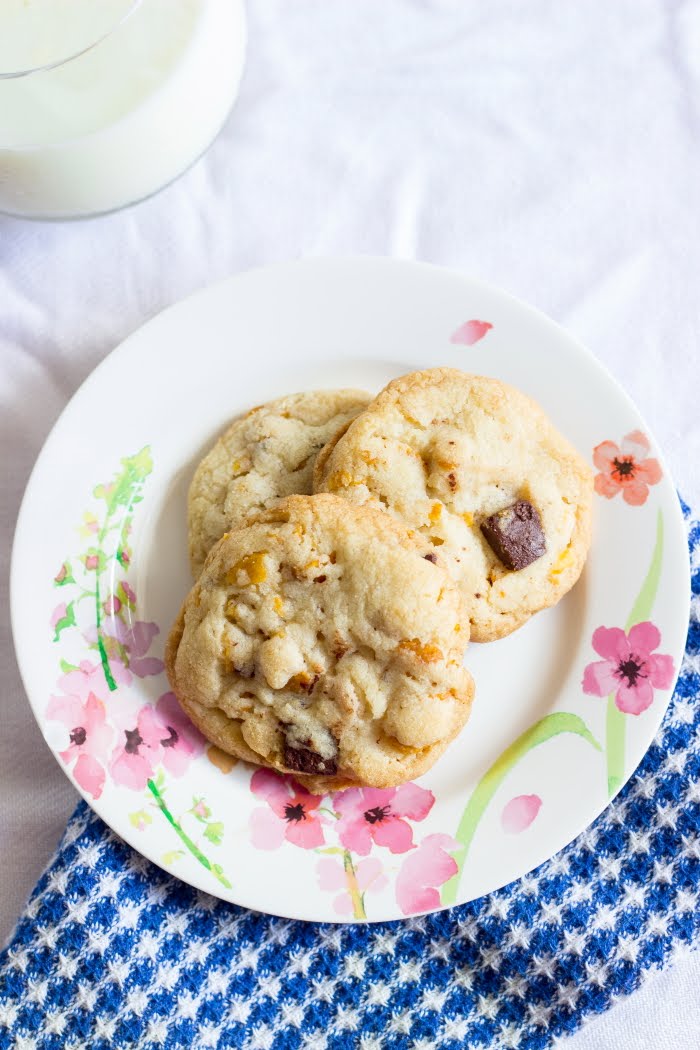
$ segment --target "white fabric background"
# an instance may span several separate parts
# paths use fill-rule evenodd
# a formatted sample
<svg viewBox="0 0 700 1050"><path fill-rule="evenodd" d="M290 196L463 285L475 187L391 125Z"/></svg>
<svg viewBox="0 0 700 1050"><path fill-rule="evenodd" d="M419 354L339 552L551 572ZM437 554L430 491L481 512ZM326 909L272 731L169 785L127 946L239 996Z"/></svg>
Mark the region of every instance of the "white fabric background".
<svg viewBox="0 0 700 1050"><path fill-rule="evenodd" d="M31 716L16 668L9 633L6 580L10 543L21 494L36 454L67 399L105 354L151 315L194 289L238 270L296 256L367 252L414 258L457 267L501 286L546 311L592 348L633 396L650 424L686 498L700 510L700 450L697 277L700 267L700 9L699 0L593 0L589 2L480 0L256 0L249 5L249 54L239 100L221 136L204 158L179 181L151 200L116 215L77 224L35 224L0 217L0 425L4 486L0 517L2 559L0 793L0 937L5 935L50 853L77 797L45 747ZM605 1047L682 1050L700 1045L699 961L683 960L565 1044L575 1050Z"/></svg>

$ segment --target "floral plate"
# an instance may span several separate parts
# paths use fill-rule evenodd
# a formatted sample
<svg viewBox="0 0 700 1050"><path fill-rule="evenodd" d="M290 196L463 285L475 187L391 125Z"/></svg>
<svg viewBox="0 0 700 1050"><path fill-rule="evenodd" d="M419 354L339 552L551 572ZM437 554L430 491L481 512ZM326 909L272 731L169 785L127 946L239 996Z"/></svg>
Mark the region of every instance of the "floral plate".
<svg viewBox="0 0 700 1050"><path fill-rule="evenodd" d="M690 592L686 546L679 501L650 434L633 405L592 356L547 318L504 294L451 272L412 263L358 259L293 263L244 274L214 286L164 312L125 341L86 381L61 416L37 461L19 516L12 566L12 616L18 658L30 700L47 742L82 795L111 827L146 857L188 882L237 904L285 916L322 921L388 920L470 900L515 879L553 855L595 818L638 765L666 710L683 650ZM594 542L582 579L567 598L503 641L469 647L466 659L478 685L473 715L462 735L421 782L389 790L351 789L323 797L308 794L291 779L241 763L206 743L181 714L163 673L163 642L189 585L184 504L194 465L227 421L252 405L289 392L317 387L354 386L377 390L394 375L445 364L505 379L535 397L596 470Z"/></svg>

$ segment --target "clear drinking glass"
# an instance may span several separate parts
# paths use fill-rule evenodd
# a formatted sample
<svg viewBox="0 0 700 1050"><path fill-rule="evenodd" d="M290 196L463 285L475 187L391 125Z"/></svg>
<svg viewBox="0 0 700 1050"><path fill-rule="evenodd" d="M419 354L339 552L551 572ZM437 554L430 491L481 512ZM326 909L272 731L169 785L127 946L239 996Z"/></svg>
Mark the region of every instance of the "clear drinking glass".
<svg viewBox="0 0 700 1050"><path fill-rule="evenodd" d="M0 7L0 212L35 218L73 218L110 211L150 195L181 173L207 148L225 120L238 90L245 48L245 14L241 0L75 0L2 0Z"/></svg>

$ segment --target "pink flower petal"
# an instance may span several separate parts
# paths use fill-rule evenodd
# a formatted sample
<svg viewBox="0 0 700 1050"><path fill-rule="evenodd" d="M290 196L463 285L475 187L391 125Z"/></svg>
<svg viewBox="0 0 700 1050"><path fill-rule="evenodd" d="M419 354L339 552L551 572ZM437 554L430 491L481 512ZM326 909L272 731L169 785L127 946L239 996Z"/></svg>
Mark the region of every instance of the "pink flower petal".
<svg viewBox="0 0 700 1050"><path fill-rule="evenodd" d="M384 789L374 788L361 788L362 802L362 812L377 808L381 809L388 806L394 811L395 796L397 795L397 788Z"/></svg>
<svg viewBox="0 0 700 1050"><path fill-rule="evenodd" d="M536 794L515 796L504 806L501 816L501 823L504 830L509 833L520 833L529 827L538 815L542 802L541 798Z"/></svg>
<svg viewBox="0 0 700 1050"><path fill-rule="evenodd" d="M413 833L409 824L397 818L383 821L371 826L371 833L377 845L388 847L393 854L405 853L413 847Z"/></svg>
<svg viewBox="0 0 700 1050"><path fill-rule="evenodd" d="M331 891L346 888L346 875L342 863L332 858L323 858L317 863L316 868L318 879L319 888L326 891Z"/></svg>
<svg viewBox="0 0 700 1050"><path fill-rule="evenodd" d="M56 607L51 615L49 623L51 628L55 628L60 620L64 618L66 614L67 606L65 602L63 602Z"/></svg>
<svg viewBox="0 0 700 1050"><path fill-rule="evenodd" d="M592 645L596 653L605 659L613 661L616 665L629 655L629 643L625 632L618 627L609 628L602 626L594 631L592 638Z"/></svg>
<svg viewBox="0 0 700 1050"><path fill-rule="evenodd" d="M105 770L98 760L91 755L79 755L78 760L73 768L72 774L76 779L76 783L93 798L100 798L105 782Z"/></svg>
<svg viewBox="0 0 700 1050"><path fill-rule="evenodd" d="M631 506L641 506L646 502L649 492L648 487L645 482L635 479L623 485L623 498L626 503Z"/></svg>
<svg viewBox="0 0 700 1050"><path fill-rule="evenodd" d="M655 459L650 458L637 463L635 471L635 478L649 485L657 484L662 478L662 470L659 462Z"/></svg>
<svg viewBox="0 0 700 1050"><path fill-rule="evenodd" d="M143 754L128 754L121 745L115 751L110 766L110 773L115 783L136 790L143 790L153 773L152 765Z"/></svg>
<svg viewBox="0 0 700 1050"><path fill-rule="evenodd" d="M624 436L622 443L622 451L623 455L631 456L636 460L644 459L650 449L650 445L646 436L640 430L636 430Z"/></svg>
<svg viewBox="0 0 700 1050"><path fill-rule="evenodd" d="M435 798L432 792L413 783L405 783L398 788L391 804L391 813L417 821L423 820L429 813L434 803Z"/></svg>
<svg viewBox="0 0 700 1050"><path fill-rule="evenodd" d="M325 844L323 827L318 819L308 819L297 821L287 821L285 835L288 841L299 847L306 849L313 849Z"/></svg>
<svg viewBox="0 0 700 1050"><path fill-rule="evenodd" d="M620 490L621 486L620 482L614 478L609 474L601 474L596 475L594 479L594 488L596 493L606 498L611 499L615 497Z"/></svg>
<svg viewBox="0 0 700 1050"><path fill-rule="evenodd" d="M589 695L604 697L615 691L619 684L619 680L614 673L615 664L607 661L593 662L585 667L582 683L583 692Z"/></svg>
<svg viewBox="0 0 700 1050"><path fill-rule="evenodd" d="M371 857L359 862L356 866L356 875L358 887L362 891L366 891L371 885L374 890L380 889L379 883L385 885L387 880L383 873L381 862L377 858Z"/></svg>
<svg viewBox="0 0 700 1050"><path fill-rule="evenodd" d="M154 657L132 657L129 661L129 670L138 677L143 678L160 674L164 669L164 664L162 660Z"/></svg>
<svg viewBox="0 0 700 1050"><path fill-rule="evenodd" d="M127 648L132 658L145 656L154 638L160 632L157 624L153 622L135 621L125 629L123 637L120 639ZM116 621L117 628L121 621Z"/></svg>
<svg viewBox="0 0 700 1050"><path fill-rule="evenodd" d="M450 339L451 344L458 344L470 346L475 344L483 338L493 326L491 323L478 320L469 320L454 331Z"/></svg>
<svg viewBox="0 0 700 1050"><path fill-rule="evenodd" d="M353 911L353 906L351 898L348 893L344 893L334 898L333 906L335 913L341 915L350 915Z"/></svg>
<svg viewBox="0 0 700 1050"><path fill-rule="evenodd" d="M635 715L639 715L651 705L654 697L653 688L649 680L640 678L634 686L630 687L625 680L619 687L615 699L616 705L621 712Z"/></svg>
<svg viewBox="0 0 700 1050"><path fill-rule="evenodd" d="M671 688L674 678L674 663L673 659L670 655L658 654L651 654L647 661L647 668L649 676L649 680L654 688L665 690Z"/></svg>
<svg viewBox="0 0 700 1050"><path fill-rule="evenodd" d="M137 729L143 741L141 748L144 746L154 752L154 759L156 761L155 755L160 752L161 743L164 733L164 728L154 709L150 704L143 705L137 715Z"/></svg>
<svg viewBox="0 0 700 1050"><path fill-rule="evenodd" d="M82 725L85 714L84 708L77 696L51 696L46 709L46 715L48 719L62 722L69 730Z"/></svg>
<svg viewBox="0 0 700 1050"><path fill-rule="evenodd" d="M338 836L343 846L361 856L365 856L370 853L372 846L372 837L370 831L370 825L365 821L363 816L358 819L350 820L346 818L338 822L337 827Z"/></svg>
<svg viewBox="0 0 700 1050"><path fill-rule="evenodd" d="M397 901L403 913L407 915L420 911L438 907L440 902L440 895L437 889L456 873L458 868L454 858L446 851L456 848L456 843L449 836L442 834L428 835L416 851L409 854L402 865L395 883Z"/></svg>
<svg viewBox="0 0 700 1050"><path fill-rule="evenodd" d="M253 774L250 784L251 792L258 797L263 799L277 812L280 817L284 815L284 805L289 802L291 794L289 783L282 775L266 768L259 768Z"/></svg>
<svg viewBox="0 0 700 1050"><path fill-rule="evenodd" d="M251 841L254 847L265 850L274 850L281 846L285 838L285 825L283 821L276 817L270 809L262 808L257 808L250 814L249 823Z"/></svg>
<svg viewBox="0 0 700 1050"><path fill-rule="evenodd" d="M593 449L592 457L594 465L604 474L609 474L613 467L613 460L620 457L620 450L614 442L608 440L601 443Z"/></svg>
<svg viewBox="0 0 700 1050"><path fill-rule="evenodd" d="M654 650L658 647L661 641L661 636L657 627L649 621L645 621L634 625L630 630L628 635L629 647L630 651L641 658L645 658Z"/></svg>
<svg viewBox="0 0 700 1050"><path fill-rule="evenodd" d="M369 808L364 805L364 796L361 789L351 788L334 793L332 801L334 810L342 817L349 819L360 819L366 808Z"/></svg>
<svg viewBox="0 0 700 1050"><path fill-rule="evenodd" d="M73 770L73 776L80 787L96 799L100 797L105 783L105 771L101 764L92 756L87 754L80 754Z"/></svg>

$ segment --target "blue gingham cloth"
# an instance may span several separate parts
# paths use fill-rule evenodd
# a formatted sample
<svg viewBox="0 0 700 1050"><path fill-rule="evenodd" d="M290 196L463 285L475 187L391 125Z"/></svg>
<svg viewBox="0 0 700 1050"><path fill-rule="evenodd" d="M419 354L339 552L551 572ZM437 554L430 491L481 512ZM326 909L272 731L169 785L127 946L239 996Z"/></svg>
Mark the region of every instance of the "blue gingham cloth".
<svg viewBox="0 0 700 1050"><path fill-rule="evenodd" d="M543 1048L637 987L642 979L697 942L700 918L700 523L689 524L693 596L687 648L677 689L656 740L635 775L599 819L566 849L525 878L477 901L434 915L378 925L332 926L282 920L230 906L173 879L125 846L82 802L76 809L55 856L37 886L0 961L0 1048L49 1050L127 1048L244 1048L257 1050L492 1047Z"/></svg>

